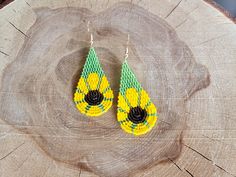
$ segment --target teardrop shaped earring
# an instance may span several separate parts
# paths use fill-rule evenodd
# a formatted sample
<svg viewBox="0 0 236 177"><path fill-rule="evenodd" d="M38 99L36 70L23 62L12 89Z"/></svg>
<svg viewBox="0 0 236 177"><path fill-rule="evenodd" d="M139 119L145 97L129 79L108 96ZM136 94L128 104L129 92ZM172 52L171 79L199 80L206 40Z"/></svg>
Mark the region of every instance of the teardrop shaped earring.
<svg viewBox="0 0 236 177"><path fill-rule="evenodd" d="M85 62L81 76L78 83L77 88L74 94L74 101L78 110L82 113L88 116L99 116L106 112L112 105L113 99L113 91L112 91L108 81L102 69L97 56L95 50L93 46L93 36L91 32L90 34L91 38L90 43L91 43L89 52ZM90 22L88 22L88 32L90 32L89 27Z"/></svg>
<svg viewBox="0 0 236 177"><path fill-rule="evenodd" d="M125 59L122 65L120 84L118 99L117 119L120 124L121 128L126 132L135 135L141 135L146 133L150 131L154 126L158 118L156 108L154 104L151 101L148 95L145 90L141 86L141 85L137 80L134 74L129 66L127 62L128 56L128 52L129 34L128 39L126 50Z"/></svg>

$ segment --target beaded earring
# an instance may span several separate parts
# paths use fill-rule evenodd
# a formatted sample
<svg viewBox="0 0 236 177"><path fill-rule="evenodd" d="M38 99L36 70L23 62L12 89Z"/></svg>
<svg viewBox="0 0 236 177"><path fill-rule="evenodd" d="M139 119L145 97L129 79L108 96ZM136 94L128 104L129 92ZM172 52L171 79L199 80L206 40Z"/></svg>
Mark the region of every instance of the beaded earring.
<svg viewBox="0 0 236 177"><path fill-rule="evenodd" d="M113 101L113 92L105 75L103 70L102 69L97 56L95 50L93 46L93 36L91 32L90 34L91 38L90 43L91 43L89 52L84 65L82 73L77 86L76 90L74 94L74 101L78 110L82 113L88 116L99 116L106 112L111 106ZM90 32L89 27L89 23L91 22L88 22L88 32Z"/></svg>
<svg viewBox="0 0 236 177"><path fill-rule="evenodd" d="M121 127L125 132L130 133L134 135L141 135L146 133L150 131L154 126L158 118L156 108L154 104L151 101L148 95L145 90L141 86L141 85L137 80L134 74L129 66L127 62L128 56L128 52L129 34L128 39L126 50L125 59L122 65L120 84L118 99L117 119Z"/></svg>

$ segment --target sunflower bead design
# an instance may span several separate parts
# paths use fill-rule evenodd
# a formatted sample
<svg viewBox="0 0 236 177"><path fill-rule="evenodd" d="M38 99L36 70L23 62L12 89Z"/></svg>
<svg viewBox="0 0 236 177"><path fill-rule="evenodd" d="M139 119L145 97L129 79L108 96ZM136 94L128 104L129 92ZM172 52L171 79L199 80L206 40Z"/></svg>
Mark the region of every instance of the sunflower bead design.
<svg viewBox="0 0 236 177"><path fill-rule="evenodd" d="M91 48L90 50L83 69L82 74L80 78L77 86L76 91L74 94L74 101L78 110L82 113L88 116L99 116L106 112L112 106L113 98L113 92L111 89L107 79L101 67L95 52L94 48Z"/></svg>
<svg viewBox="0 0 236 177"><path fill-rule="evenodd" d="M118 123L119 121L121 127L125 132L130 133L136 135L141 135L146 133L150 131L154 126L158 118L157 115L157 111L155 106L151 101L148 95L144 89L143 89L128 65L127 61L125 61L122 66L122 70L120 88L118 98L118 108L117 115Z"/></svg>

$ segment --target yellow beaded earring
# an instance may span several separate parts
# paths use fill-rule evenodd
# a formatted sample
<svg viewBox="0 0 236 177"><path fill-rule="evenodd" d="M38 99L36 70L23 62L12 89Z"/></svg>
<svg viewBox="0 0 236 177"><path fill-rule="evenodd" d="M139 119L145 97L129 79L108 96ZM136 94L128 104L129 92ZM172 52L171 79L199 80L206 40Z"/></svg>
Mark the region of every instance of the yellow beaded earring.
<svg viewBox="0 0 236 177"><path fill-rule="evenodd" d="M156 107L151 101L148 95L145 90L141 86L141 85L137 80L134 74L129 66L127 62L128 54L128 50L129 36L128 34L128 39L126 51L125 59L122 65L119 94L118 97L118 101L117 118L119 122L121 127L125 132L130 133L134 135L141 135L146 133L150 131L154 126L158 118L157 115Z"/></svg>
<svg viewBox="0 0 236 177"><path fill-rule="evenodd" d="M106 112L111 106L113 101L113 92L103 71L100 64L94 48L93 45L93 37L92 33L90 33L91 37L91 41L90 42L91 44L89 52L80 78L78 83L77 88L74 94L74 101L78 110L82 113L88 116L99 116ZM88 22L88 32L90 32L89 27L89 23L91 22Z"/></svg>

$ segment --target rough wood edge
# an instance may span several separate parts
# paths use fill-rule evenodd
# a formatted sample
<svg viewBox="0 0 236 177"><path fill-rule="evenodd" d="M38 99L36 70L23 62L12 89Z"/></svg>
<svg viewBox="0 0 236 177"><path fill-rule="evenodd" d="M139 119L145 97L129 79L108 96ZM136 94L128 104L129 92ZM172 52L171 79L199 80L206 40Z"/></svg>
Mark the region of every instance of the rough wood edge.
<svg viewBox="0 0 236 177"><path fill-rule="evenodd" d="M225 9L214 1L212 0L204 0L204 1L214 7L222 13L228 18L234 22L235 24L236 22L236 18L234 17Z"/></svg>

